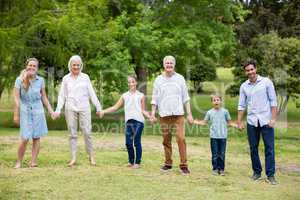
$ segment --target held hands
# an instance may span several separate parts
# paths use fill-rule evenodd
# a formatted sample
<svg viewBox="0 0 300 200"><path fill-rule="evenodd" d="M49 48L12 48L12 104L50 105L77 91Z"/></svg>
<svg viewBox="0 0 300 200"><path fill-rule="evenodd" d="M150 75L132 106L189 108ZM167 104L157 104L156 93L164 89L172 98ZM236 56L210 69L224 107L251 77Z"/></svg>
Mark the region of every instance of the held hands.
<svg viewBox="0 0 300 200"><path fill-rule="evenodd" d="M96 114L99 118L103 118L103 117L105 113L104 111L97 111Z"/></svg>
<svg viewBox="0 0 300 200"><path fill-rule="evenodd" d="M237 121L237 128L241 131L245 128L244 123L240 121Z"/></svg>
<svg viewBox="0 0 300 200"><path fill-rule="evenodd" d="M194 122L193 116L190 114L187 116L187 119L189 124L193 124Z"/></svg>
<svg viewBox="0 0 300 200"><path fill-rule="evenodd" d="M156 122L157 121L157 117L156 119L155 114L151 114L149 118L149 119L152 124Z"/></svg>
<svg viewBox="0 0 300 200"><path fill-rule="evenodd" d="M54 120L60 117L60 113L58 112L54 112L52 113L51 114L51 118Z"/></svg>

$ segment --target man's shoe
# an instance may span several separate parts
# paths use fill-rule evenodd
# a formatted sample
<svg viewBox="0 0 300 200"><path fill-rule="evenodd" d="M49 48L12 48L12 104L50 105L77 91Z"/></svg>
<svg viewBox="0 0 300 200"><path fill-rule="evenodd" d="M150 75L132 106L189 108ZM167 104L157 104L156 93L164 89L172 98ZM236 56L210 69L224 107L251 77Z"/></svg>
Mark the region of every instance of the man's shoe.
<svg viewBox="0 0 300 200"><path fill-rule="evenodd" d="M180 167L180 171L182 175L189 175L190 173L189 169L186 167Z"/></svg>
<svg viewBox="0 0 300 200"><path fill-rule="evenodd" d="M274 176L269 176L271 177L267 177L266 181L270 184L273 185L277 185L278 183L275 178Z"/></svg>
<svg viewBox="0 0 300 200"><path fill-rule="evenodd" d="M216 175L215 176L219 175L219 171L217 170L212 170L212 175Z"/></svg>
<svg viewBox="0 0 300 200"><path fill-rule="evenodd" d="M172 166L164 165L165 166L161 167L160 171L163 172L168 172L172 170Z"/></svg>
<svg viewBox="0 0 300 200"><path fill-rule="evenodd" d="M225 176L225 171L224 170L220 170L219 173L221 176Z"/></svg>
<svg viewBox="0 0 300 200"><path fill-rule="evenodd" d="M256 181L260 179L261 178L261 174L257 174L255 172L251 178L253 181Z"/></svg>

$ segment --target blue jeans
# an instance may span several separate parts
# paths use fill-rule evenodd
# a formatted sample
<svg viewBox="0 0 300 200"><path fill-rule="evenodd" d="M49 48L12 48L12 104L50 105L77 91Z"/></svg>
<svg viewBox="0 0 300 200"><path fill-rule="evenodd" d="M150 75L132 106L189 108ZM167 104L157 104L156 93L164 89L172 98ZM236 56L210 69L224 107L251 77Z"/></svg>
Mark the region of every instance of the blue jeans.
<svg viewBox="0 0 300 200"><path fill-rule="evenodd" d="M126 134L125 132L126 140L126 145L128 153L128 162L131 164L140 164L141 162L142 153L141 136L143 131L144 125L143 123L132 119L131 119L126 122ZM135 146L135 151L134 149Z"/></svg>
<svg viewBox="0 0 300 200"><path fill-rule="evenodd" d="M265 166L267 178L268 177L274 176L275 172L275 160L274 139L274 128L272 128L267 125L261 127L258 123L258 127L252 126L254 125L247 124L247 128L248 140L250 148L251 159L252 163L252 168L255 174L261 174L262 170L262 168L259 156L258 147L259 147L260 135L261 133L263 140L264 144L265 158Z"/></svg>
<svg viewBox="0 0 300 200"><path fill-rule="evenodd" d="M212 158L212 162L213 170L224 170L225 166L225 161L226 143L227 139L225 138L211 138L210 143L211 141L211 148Z"/></svg>

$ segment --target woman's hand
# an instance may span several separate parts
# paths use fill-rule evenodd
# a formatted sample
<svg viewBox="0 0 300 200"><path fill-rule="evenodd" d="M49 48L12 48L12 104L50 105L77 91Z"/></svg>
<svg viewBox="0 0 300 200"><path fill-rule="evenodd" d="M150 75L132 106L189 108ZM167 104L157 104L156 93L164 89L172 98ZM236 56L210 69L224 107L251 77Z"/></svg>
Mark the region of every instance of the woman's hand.
<svg viewBox="0 0 300 200"><path fill-rule="evenodd" d="M14 112L16 113L14 113L13 121L15 125L19 126L20 124L20 120L19 113Z"/></svg>

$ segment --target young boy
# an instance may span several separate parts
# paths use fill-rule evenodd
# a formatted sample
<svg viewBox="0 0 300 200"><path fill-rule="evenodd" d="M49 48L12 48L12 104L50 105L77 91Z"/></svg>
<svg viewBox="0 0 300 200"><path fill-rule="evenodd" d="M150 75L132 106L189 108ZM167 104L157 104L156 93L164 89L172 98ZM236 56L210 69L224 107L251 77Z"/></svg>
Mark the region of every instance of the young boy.
<svg viewBox="0 0 300 200"><path fill-rule="evenodd" d="M227 109L226 109L222 107L221 108L222 100L221 96L217 95L212 95L211 99L213 107L213 108L208 111L205 116L204 120L194 120L194 124L201 125L206 125L208 122L210 125L210 139L212 158L213 174L216 175L220 174L220 175L224 176L225 174L224 170L225 166L225 154L226 150L227 130L227 124L233 127L237 127L235 126L237 125L232 122L231 123L231 118L229 113Z"/></svg>

